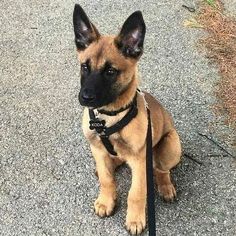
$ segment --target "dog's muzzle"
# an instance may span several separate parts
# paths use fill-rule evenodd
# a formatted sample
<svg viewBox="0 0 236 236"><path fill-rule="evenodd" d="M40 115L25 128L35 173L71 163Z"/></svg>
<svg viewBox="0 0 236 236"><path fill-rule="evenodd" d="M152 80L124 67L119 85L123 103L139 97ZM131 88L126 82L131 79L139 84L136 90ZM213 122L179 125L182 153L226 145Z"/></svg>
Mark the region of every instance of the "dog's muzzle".
<svg viewBox="0 0 236 236"><path fill-rule="evenodd" d="M79 101L82 106L93 106L96 102L96 95L94 89L88 88L81 88L81 89L79 93Z"/></svg>

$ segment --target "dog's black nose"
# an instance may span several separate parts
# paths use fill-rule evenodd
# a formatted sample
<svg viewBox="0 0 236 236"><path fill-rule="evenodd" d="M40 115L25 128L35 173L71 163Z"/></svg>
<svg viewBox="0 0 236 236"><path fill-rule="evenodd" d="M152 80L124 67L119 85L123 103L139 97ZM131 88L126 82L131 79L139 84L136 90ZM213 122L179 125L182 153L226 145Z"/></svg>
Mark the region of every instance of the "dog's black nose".
<svg viewBox="0 0 236 236"><path fill-rule="evenodd" d="M84 101L90 102L94 100L95 100L95 95L93 90L86 88L82 90L82 92L81 96Z"/></svg>

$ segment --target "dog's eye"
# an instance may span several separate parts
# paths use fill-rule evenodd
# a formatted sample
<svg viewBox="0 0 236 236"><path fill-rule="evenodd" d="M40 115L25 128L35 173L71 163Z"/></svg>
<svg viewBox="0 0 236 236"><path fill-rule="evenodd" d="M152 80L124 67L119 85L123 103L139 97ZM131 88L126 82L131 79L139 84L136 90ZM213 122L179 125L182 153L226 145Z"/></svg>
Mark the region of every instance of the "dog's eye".
<svg viewBox="0 0 236 236"><path fill-rule="evenodd" d="M89 67L88 67L87 63L83 63L82 65L81 63L81 70L83 73L87 73L89 71Z"/></svg>
<svg viewBox="0 0 236 236"><path fill-rule="evenodd" d="M111 67L110 67L105 71L107 72L105 72L107 76L113 76L117 74L117 70L115 68Z"/></svg>

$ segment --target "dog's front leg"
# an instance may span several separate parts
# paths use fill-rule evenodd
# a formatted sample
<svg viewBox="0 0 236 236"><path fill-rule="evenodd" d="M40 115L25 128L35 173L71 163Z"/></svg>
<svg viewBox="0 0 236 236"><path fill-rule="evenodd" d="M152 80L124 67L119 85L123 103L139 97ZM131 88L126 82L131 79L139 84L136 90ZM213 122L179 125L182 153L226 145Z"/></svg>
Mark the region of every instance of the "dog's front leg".
<svg viewBox="0 0 236 236"><path fill-rule="evenodd" d="M130 234L139 234L142 232L146 225L145 206L146 208L146 173L145 152L144 150L137 156L128 158L128 163L131 168L132 172L132 182L128 197L128 206L126 220L126 225L127 229L132 233Z"/></svg>
<svg viewBox="0 0 236 236"><path fill-rule="evenodd" d="M116 197L116 186L114 176L114 165L113 161L106 151L104 149L96 148L97 147L91 145L91 150L95 159L97 172L100 184L100 192L98 197L94 204L95 211L98 216L103 217L111 215L115 205Z"/></svg>

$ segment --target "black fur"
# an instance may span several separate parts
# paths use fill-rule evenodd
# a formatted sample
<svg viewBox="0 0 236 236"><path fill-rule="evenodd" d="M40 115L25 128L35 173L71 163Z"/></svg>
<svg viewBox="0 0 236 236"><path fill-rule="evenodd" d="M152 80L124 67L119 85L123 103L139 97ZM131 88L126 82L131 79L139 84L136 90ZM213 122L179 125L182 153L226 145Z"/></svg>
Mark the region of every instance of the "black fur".
<svg viewBox="0 0 236 236"><path fill-rule="evenodd" d="M120 71L114 69L114 73L112 75L107 72L111 69L111 65L108 61L102 69L98 70L82 72L82 69L81 72L81 87L79 95L79 100L81 105L90 107L97 108L107 105L114 101L119 95L119 90L116 85L117 77L119 76L120 72ZM88 97L91 99L86 99L86 97ZM88 67L90 68L89 64Z"/></svg>
<svg viewBox="0 0 236 236"><path fill-rule="evenodd" d="M73 21L75 37L75 42L77 49L82 50L83 50L91 43L98 38L99 38L99 33L90 21L86 14L82 8L79 4L75 4L73 16Z"/></svg>

